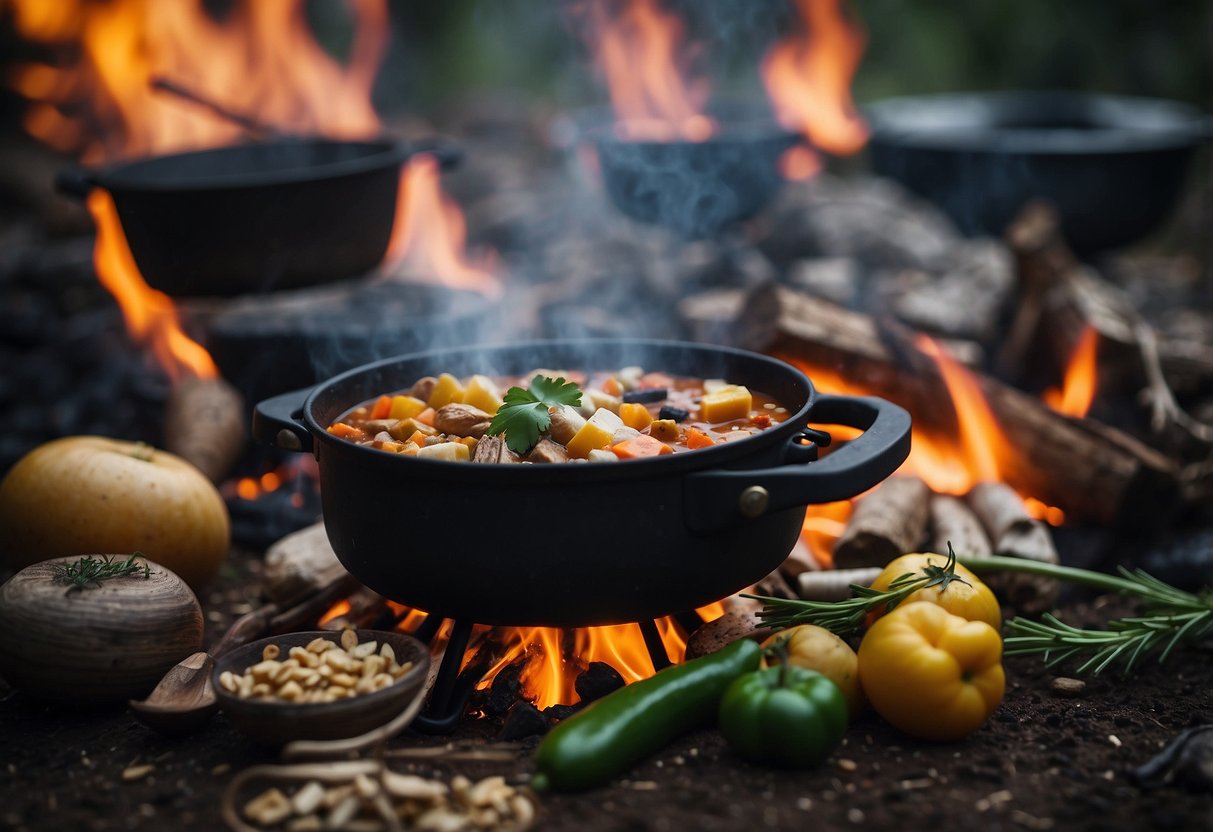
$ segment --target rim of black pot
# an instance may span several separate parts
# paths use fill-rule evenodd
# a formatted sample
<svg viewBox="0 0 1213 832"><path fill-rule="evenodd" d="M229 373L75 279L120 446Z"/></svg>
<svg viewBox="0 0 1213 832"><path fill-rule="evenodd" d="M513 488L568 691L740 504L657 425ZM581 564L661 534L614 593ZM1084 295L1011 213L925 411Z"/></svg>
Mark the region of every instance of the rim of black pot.
<svg viewBox="0 0 1213 832"><path fill-rule="evenodd" d="M790 143L803 138L800 132L782 126L769 106L742 100L729 99L713 103L704 113L716 122L717 129L705 139L695 140L682 138L662 139L630 139L617 133L618 120L612 106L586 107L572 116L582 139L588 139L594 142L643 147L650 147L738 144L766 141L786 141Z"/></svg>
<svg viewBox="0 0 1213 832"><path fill-rule="evenodd" d="M861 109L871 128L873 141L920 149L996 154L1033 154L1082 155L1128 153L1184 147L1199 141L1202 122L1201 111L1185 103L1163 99L1056 90L946 93L896 97L866 104Z"/></svg>
<svg viewBox="0 0 1213 832"><path fill-rule="evenodd" d="M341 140L318 136L294 136L265 142L248 143L142 158L101 169L93 177L101 187L129 192L158 192L183 190L202 191L311 183L375 171L401 164L413 154L425 150L387 138L356 140ZM342 149L364 151L355 156L312 164L296 164L268 169L254 169L201 176L172 170L190 161L227 155L236 156L255 153L259 148L272 153L274 147L285 148L291 146Z"/></svg>
<svg viewBox="0 0 1213 832"><path fill-rule="evenodd" d="M303 402L302 417L315 441L338 453L349 456L368 466L381 466L387 470L414 470L417 474L446 480L478 482L493 481L573 483L648 477L730 467L773 445L791 441L807 424L809 411L819 396L810 378L796 367L770 356L730 347L667 340L598 338L586 339L541 340L424 351L390 358L353 368L318 384ZM786 402L776 402L790 411L787 419L751 437L696 450L614 463L556 464L493 464L477 465L399 455L360 445L330 434L314 415L318 400L334 388L387 367L418 360L439 361L446 355L464 355L470 352L582 349L608 344L634 350L689 349L769 364L787 375L790 382L803 386L803 401L795 411ZM367 399L346 402L336 414L343 413ZM656 367L657 371L681 374L681 370ZM730 383L748 384L746 379L729 379ZM588 371L607 367L584 368ZM776 460L770 467L782 465Z"/></svg>

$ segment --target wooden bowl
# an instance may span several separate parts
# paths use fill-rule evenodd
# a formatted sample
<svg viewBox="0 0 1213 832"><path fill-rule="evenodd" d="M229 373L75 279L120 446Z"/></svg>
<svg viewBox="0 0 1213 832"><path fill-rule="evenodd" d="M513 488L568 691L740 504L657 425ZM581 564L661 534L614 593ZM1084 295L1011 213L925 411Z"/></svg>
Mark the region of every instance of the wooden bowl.
<svg viewBox="0 0 1213 832"><path fill-rule="evenodd" d="M285 634L252 642L221 657L214 667L212 681L221 710L234 725L249 736L267 744L280 745L297 740L334 740L359 736L390 721L408 706L419 692L426 678L430 661L429 649L415 638L396 632L368 630L357 630L359 643L373 640L391 645L399 663L412 662L412 668L393 684L379 691L329 703L297 703L244 699L224 689L218 681L221 674L229 671L239 675L262 660L262 650L269 644L279 645L283 661L292 647L304 647L316 638L323 638L340 645L341 632L313 631Z"/></svg>

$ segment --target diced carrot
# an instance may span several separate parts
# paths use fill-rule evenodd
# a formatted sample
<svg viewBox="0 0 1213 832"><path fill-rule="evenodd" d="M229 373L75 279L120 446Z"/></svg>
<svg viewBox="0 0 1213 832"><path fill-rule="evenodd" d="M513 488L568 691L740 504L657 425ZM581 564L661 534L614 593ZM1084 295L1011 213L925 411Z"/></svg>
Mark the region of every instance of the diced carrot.
<svg viewBox="0 0 1213 832"><path fill-rule="evenodd" d="M334 435L343 438L355 440L361 440L366 438L365 432L360 429L341 422L337 422L329 426L327 430Z"/></svg>
<svg viewBox="0 0 1213 832"><path fill-rule="evenodd" d="M653 418L647 407L641 403L625 403L620 404L619 415L625 425L640 431L652 423Z"/></svg>
<svg viewBox="0 0 1213 832"><path fill-rule="evenodd" d="M751 418L751 422L756 426L764 429L770 427L771 423L770 415L765 413L760 413L755 415Z"/></svg>
<svg viewBox="0 0 1213 832"><path fill-rule="evenodd" d="M686 442L688 449L698 449L712 446L717 443L708 434L695 427L688 427L686 434Z"/></svg>
<svg viewBox="0 0 1213 832"><path fill-rule="evenodd" d="M381 395L376 401L371 411L370 419L386 419L390 415L392 404L391 396Z"/></svg>
<svg viewBox="0 0 1213 832"><path fill-rule="evenodd" d="M436 411L433 407L428 407L414 417L417 421L430 426L434 425Z"/></svg>
<svg viewBox="0 0 1213 832"><path fill-rule="evenodd" d="M419 446L424 446L426 435L417 429L406 441L411 442Z"/></svg>
<svg viewBox="0 0 1213 832"><path fill-rule="evenodd" d="M621 459L632 459L673 453L673 448L649 435L642 434L614 445L608 448Z"/></svg>
<svg viewBox="0 0 1213 832"><path fill-rule="evenodd" d="M615 376L610 376L603 382L601 387L602 391L612 396L618 397L622 395L623 391L622 385Z"/></svg>

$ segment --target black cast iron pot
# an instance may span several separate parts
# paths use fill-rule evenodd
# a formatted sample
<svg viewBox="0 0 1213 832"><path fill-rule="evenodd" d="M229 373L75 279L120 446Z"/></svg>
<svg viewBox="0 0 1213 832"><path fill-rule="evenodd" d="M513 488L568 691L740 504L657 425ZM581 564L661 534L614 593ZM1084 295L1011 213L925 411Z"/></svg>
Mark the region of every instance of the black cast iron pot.
<svg viewBox="0 0 1213 832"><path fill-rule="evenodd" d="M844 499L861 493L890 475L909 454L910 418L904 410L883 400L819 395L803 372L775 359L733 349L663 341L593 340L544 342L420 353L362 366L308 389L263 401L254 410L253 435L280 448L314 452L318 461L324 518L330 542L344 566L368 587L398 602L449 618L486 624L576 627L645 620L685 611L718 600L766 576L784 560L801 531L806 504ZM632 365L683 375L726 378L772 395L793 413L787 421L751 438L696 451L616 463L547 465L450 463L388 454L329 435L324 428L355 405L380 394L405 388L424 375L521 374L537 368L606 369ZM864 428L862 436L817 461L817 448L803 439L808 421Z"/></svg>
<svg viewBox="0 0 1213 832"><path fill-rule="evenodd" d="M731 225L754 216L770 202L784 182L778 166L782 154L801 140L800 135L783 128L766 108L734 101L716 103L710 113L716 124L713 134L704 140L638 140L620 136L613 112L598 107L583 112L579 118L585 138L594 145L604 186L613 204L623 213L642 222L660 225L692 239L714 235Z"/></svg>
<svg viewBox="0 0 1213 832"><path fill-rule="evenodd" d="M61 190L82 197L96 187L111 194L136 264L148 285L174 296L225 296L309 286L362 275L380 263L387 249L395 217L400 168L416 152L436 153L441 161L452 162L457 155L452 147L431 143L412 145L390 140L349 141L296 137L147 158L93 170L64 172L57 181Z"/></svg>
<svg viewBox="0 0 1213 832"><path fill-rule="evenodd" d="M1213 136L1213 123L1192 107L1173 101L1068 92L1007 92L910 96L874 103L863 108L872 130L868 149L874 172L896 180L940 206L967 234L1001 235L1028 200L1045 198L1057 207L1067 242L1080 254L1090 254L1134 242L1156 228L1176 204L1194 149Z"/></svg>

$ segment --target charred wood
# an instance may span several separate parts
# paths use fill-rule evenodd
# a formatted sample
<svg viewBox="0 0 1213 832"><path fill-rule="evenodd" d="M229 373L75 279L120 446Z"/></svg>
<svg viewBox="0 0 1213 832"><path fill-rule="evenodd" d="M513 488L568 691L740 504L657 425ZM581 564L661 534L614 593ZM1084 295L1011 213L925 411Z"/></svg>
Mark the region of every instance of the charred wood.
<svg viewBox="0 0 1213 832"><path fill-rule="evenodd" d="M247 440L243 399L236 389L221 378L187 378L174 385L166 405L164 434L166 449L193 464L213 482L218 483L225 479L244 449Z"/></svg>
<svg viewBox="0 0 1213 832"><path fill-rule="evenodd" d="M1071 518L1114 525L1125 518L1124 508L1134 506L1133 516L1163 523L1177 506L1177 466L1165 456L1119 430L1056 413L1030 395L983 374L975 374L974 381L1003 432L1011 453L1003 454L1001 477L1018 492L1031 494L1046 503L1063 509ZM743 315L743 333L758 333L755 321L767 321L766 336L745 345L800 363L812 375L817 372L840 377L854 391L878 395L904 406L914 415L916 429L944 437L957 434L957 420L941 370L903 326L844 309L783 287L771 286L751 294Z"/></svg>
<svg viewBox="0 0 1213 832"><path fill-rule="evenodd" d="M1001 556L1016 557L1054 565L1060 561L1047 525L1029 515L1022 499L1009 487L1000 483L980 483L972 489L966 499L987 532L992 543L993 553ZM987 582L995 592L1005 597L1012 606L1029 613L1041 612L1052 607L1056 600L1060 589L1057 581L1037 576L1014 574L994 574Z"/></svg>
<svg viewBox="0 0 1213 832"><path fill-rule="evenodd" d="M945 555L950 545L960 557L985 558L993 554L990 541L980 519L964 501L951 495L933 494L930 500L931 536L931 551Z"/></svg>
<svg viewBox="0 0 1213 832"><path fill-rule="evenodd" d="M917 550L924 541L928 517L930 491L921 479L911 476L893 476L858 500L844 532L836 542L833 552L834 567L841 569L852 569L860 567L882 567L900 555Z"/></svg>

